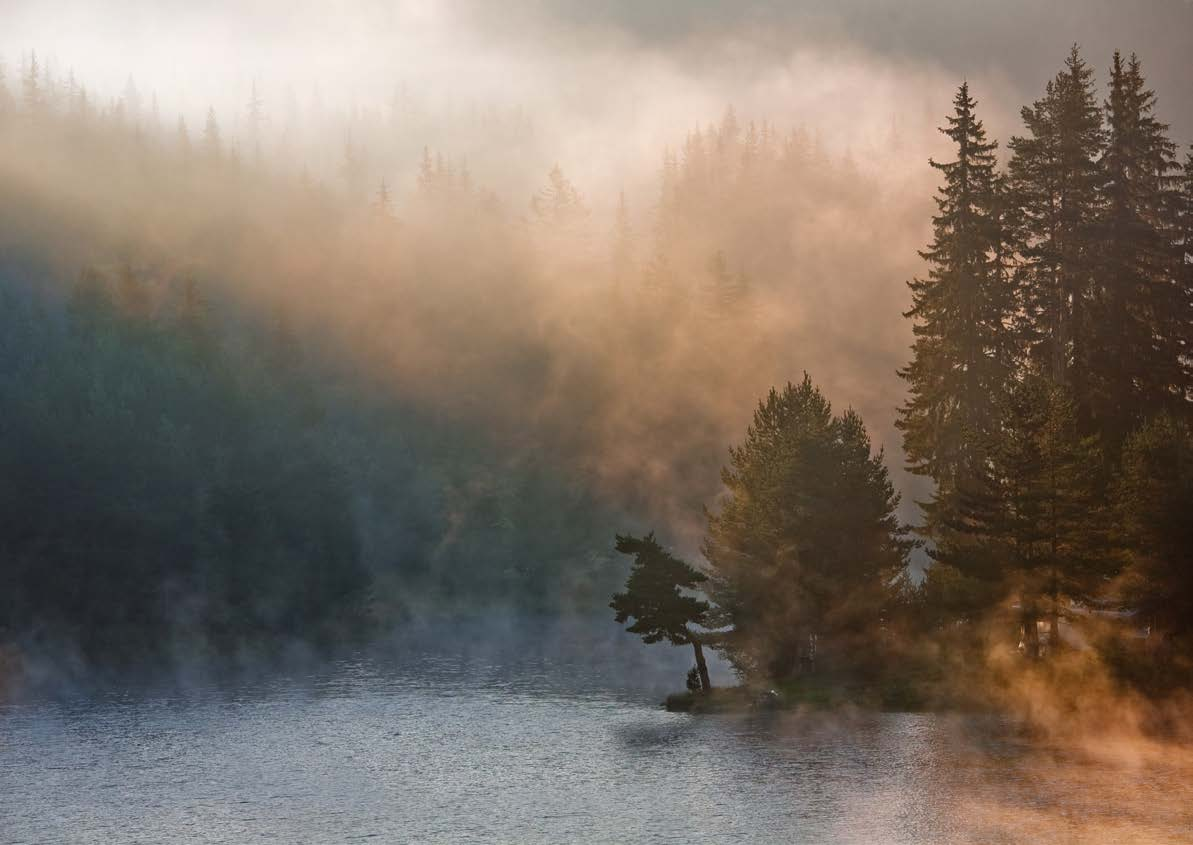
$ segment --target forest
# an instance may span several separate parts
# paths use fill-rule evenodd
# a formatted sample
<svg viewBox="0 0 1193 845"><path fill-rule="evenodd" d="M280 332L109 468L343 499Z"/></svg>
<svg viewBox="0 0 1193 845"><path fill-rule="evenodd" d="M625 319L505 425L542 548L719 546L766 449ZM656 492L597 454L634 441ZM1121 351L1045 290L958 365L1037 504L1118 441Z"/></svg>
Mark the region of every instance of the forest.
<svg viewBox="0 0 1193 845"><path fill-rule="evenodd" d="M890 162L909 154L895 128L879 145L838 154L806 127L785 128L727 107L716 122L692 128L660 151L650 184L582 190L557 163L534 171L537 189L518 194L501 163L430 144L430 111L402 88L384 112L355 112L323 161L304 160L300 119L266 119L274 106L253 86L235 117L210 109L194 129L130 80L120 94L98 93L30 51L11 73L0 66L0 426L0 646L9 655L66 652L97 662L241 651L275 641L346 642L420 617L496 607L524 614L597 614L630 572L617 617L648 637L720 652L747 682L822 673L947 675L1001 642L1028 661L1094 649L1124 681L1162 691L1189 677L1193 591L1186 515L1193 503L1189 408L1193 370L1193 161L1168 135L1138 58L1113 56L1104 89L1076 47L1002 150L987 135L968 85L961 84L943 129L951 155L923 169L940 181L933 212L925 178L891 176ZM533 116L494 108L451 116L530 171ZM933 238L918 256L891 250L930 224ZM652 592L675 599L655 621Z"/></svg>
<svg viewBox="0 0 1193 845"><path fill-rule="evenodd" d="M688 566L648 538L619 537L618 548L636 559L626 590L613 598L618 620L647 640L696 645L697 664L688 687L710 692L701 646L713 645L748 679L778 681L821 671L858 678L923 676L954 691L969 682L985 696L984 670L999 647L1028 661L1057 660L1065 651L1095 652L1118 680L1151 693L1187 686L1193 667L1193 533L1193 434L1189 426L1193 321L1193 151L1179 160L1137 57L1114 54L1104 100L1095 86L1093 71L1075 46L1041 97L1021 111L1023 134L1012 136L1003 168L966 82L960 86L942 131L953 144L954 159L930 163L941 177L931 243L920 253L927 271L911 281L912 359L898 372L909 390L896 419L911 472L933 480L918 525L899 520L899 497L855 410L837 414L809 377L767 394L721 476L726 493L708 513L702 565ZM922 544L931 560L921 581L908 578L908 555ZM689 598L697 589L712 601Z"/></svg>

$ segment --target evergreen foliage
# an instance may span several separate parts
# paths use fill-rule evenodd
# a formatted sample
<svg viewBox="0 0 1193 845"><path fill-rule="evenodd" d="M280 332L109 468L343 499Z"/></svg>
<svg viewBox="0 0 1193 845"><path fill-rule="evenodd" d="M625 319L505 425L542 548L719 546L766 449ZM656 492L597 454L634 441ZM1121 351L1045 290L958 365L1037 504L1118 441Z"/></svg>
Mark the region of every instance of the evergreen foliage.
<svg viewBox="0 0 1193 845"><path fill-rule="evenodd" d="M640 635L647 644L666 641L674 645L692 644L695 652L700 686L706 692L711 689L699 634L693 627L705 624L709 603L690 594L691 590L701 589L707 577L662 548L651 533L641 538L630 536L616 536L616 551L633 556L634 560L624 591L614 595L610 604L619 625L634 620L625 630Z"/></svg>
<svg viewBox="0 0 1193 845"><path fill-rule="evenodd" d="M899 499L888 477L881 452L874 454L861 419L852 409L834 417L829 402L806 375L802 382L771 391L758 407L743 442L730 450L730 463L721 476L728 492L717 512L709 512L704 553L711 566L709 593L718 607L718 622L733 627L720 643L727 656L741 673L785 678L813 660L817 650L846 659L850 652L873 641L890 585L906 565L910 546L895 513Z"/></svg>
<svg viewBox="0 0 1193 845"><path fill-rule="evenodd" d="M996 169L995 144L988 141L966 83L961 86L954 101L954 114L942 130L957 146L957 160L945 163L930 162L946 179L936 200L938 213L934 218L934 241L921 255L931 268L927 278L911 281L912 307L905 316L914 320L913 360L899 373L908 383L910 396L897 424L904 434L904 446L913 471L933 478L937 486L933 503L927 507L928 531L942 531L954 506L955 493L981 468L980 444L989 439L998 420L994 407L1014 367L1016 350L1010 324L1016 305L1012 288L1004 272L1003 185Z"/></svg>

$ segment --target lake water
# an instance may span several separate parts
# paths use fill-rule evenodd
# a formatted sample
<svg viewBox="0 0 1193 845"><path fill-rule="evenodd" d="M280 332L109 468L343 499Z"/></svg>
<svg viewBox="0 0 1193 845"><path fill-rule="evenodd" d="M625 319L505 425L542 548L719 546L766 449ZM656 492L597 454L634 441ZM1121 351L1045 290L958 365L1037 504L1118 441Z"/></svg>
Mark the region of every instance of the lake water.
<svg viewBox="0 0 1193 845"><path fill-rule="evenodd" d="M628 664L606 651L593 661L542 654L528 657L427 652L351 657L290 671L272 670L213 680L203 677L25 697L0 706L0 842L5 843L472 843L703 842L714 843L1109 843L1193 841L1193 786L1186 772L1161 758L1115 763L1026 743L1011 724L1000 718L930 714L774 714L703 716L667 713L658 706L662 689L676 686L687 656L672 656L665 672L640 651Z"/></svg>

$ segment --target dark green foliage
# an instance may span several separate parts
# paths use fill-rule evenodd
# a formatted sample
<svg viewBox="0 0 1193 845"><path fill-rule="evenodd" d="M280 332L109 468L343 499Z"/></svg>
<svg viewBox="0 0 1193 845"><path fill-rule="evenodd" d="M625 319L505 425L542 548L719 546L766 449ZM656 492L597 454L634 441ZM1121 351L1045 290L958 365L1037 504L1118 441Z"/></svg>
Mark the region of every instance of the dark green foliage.
<svg viewBox="0 0 1193 845"><path fill-rule="evenodd" d="M842 654L875 638L892 582L904 568L911 543L905 539L895 513L899 501L887 474L881 452L874 454L860 417L851 410L834 417L829 403L806 375L802 383L772 391L759 405L742 444L730 450L730 465L722 473L728 494L718 512L710 512L704 552L712 567L711 592L723 623L733 628L719 643L740 673L777 677L790 675L802 660L811 661L818 641L822 650Z"/></svg>
<svg viewBox="0 0 1193 845"><path fill-rule="evenodd" d="M1097 256L1089 360L1090 411L1094 425L1115 454L1130 430L1142 420L1172 405L1186 390L1183 356L1193 304L1178 279L1179 249L1173 238L1173 172L1177 169L1174 144L1166 137L1167 126L1154 117L1155 94L1146 87L1139 60L1133 55L1125 64L1117 52L1111 69L1109 98L1106 103L1107 143L1101 163L1104 181L1101 192L1104 201L1098 223L1099 252Z"/></svg>
<svg viewBox="0 0 1193 845"><path fill-rule="evenodd" d="M1141 611L1143 623L1155 625L1160 633L1184 639L1187 648L1193 634L1193 462L1193 435L1187 422L1168 415L1161 415L1147 423L1129 437L1124 448L1122 473L1116 497L1130 551L1131 570L1127 598Z"/></svg>
<svg viewBox="0 0 1193 845"><path fill-rule="evenodd" d="M1095 440L1078 432L1075 407L1068 390L1036 375L1011 385L997 405L998 431L981 445L984 454L983 471L962 487L957 514L939 535L936 557L941 569L930 574L931 599L944 603L957 617L973 618L1014 597L1032 624L1038 616L1057 617L1072 599L1087 602L1099 592L1108 564L1104 531L1107 516L1100 504L1102 460Z"/></svg>
<svg viewBox="0 0 1193 845"><path fill-rule="evenodd" d="M938 214L934 218L934 241L921 255L930 266L928 277L910 282L913 306L906 315L914 320L913 360L899 373L908 383L910 396L897 421L912 471L932 477L937 485L934 501L927 509L930 532L935 521L948 520L958 488L978 470L979 444L991 436L997 418L993 407L1014 365L1015 347L1009 324L1015 309L1014 293L1005 269L1003 187L996 170L995 143L988 142L966 84L961 86L954 101L955 111L942 131L957 145L957 160L946 163L930 162L946 179L937 197Z"/></svg>
<svg viewBox="0 0 1193 845"><path fill-rule="evenodd" d="M114 285L94 270L84 272L72 295L66 325L53 323L10 290L4 316L7 366L0 396L7 428L0 459L3 552L0 632L78 642L88 654L106 656L156 650L176 638L228 649L247 637L272 634L315 638L357 630L365 623L370 576L362 563L349 493L324 445L314 441L271 384L269 371L248 369L233 377L228 358L208 338L212 331L193 280L184 285L181 311L151 320L148 282L125 265Z"/></svg>
<svg viewBox="0 0 1193 845"><path fill-rule="evenodd" d="M684 592L700 589L708 579L705 575L669 553L658 544L652 533L640 538L619 535L616 539L616 551L633 556L634 560L624 591L614 595L610 605L619 624L634 620L625 630L640 635L647 644L666 641L674 645L693 644L696 659L695 676L696 688L708 692L711 688L699 633L691 626L704 626L709 608L709 603ZM688 687L693 688L693 677L689 672Z"/></svg>
<svg viewBox="0 0 1193 845"><path fill-rule="evenodd" d="M933 407L925 387L967 377L971 365L942 354L928 355L924 301L934 288L928 283L913 284L918 355L907 371L913 394L900 422L914 466L937 480L937 494L925 513L934 561L917 596L929 624L946 631L957 621L983 623L1013 608L1027 654L1040 655L1037 620L1046 617L1054 634L1065 616L1076 622L1092 607L1135 608L1181 641L1193 611L1187 594L1189 486L1183 468L1188 461L1189 349L1193 320L1193 156L1182 175L1137 58L1114 55L1104 110L1098 108L1092 73L1074 46L1061 73L1048 83L1043 98L1021 112L1028 133L1012 139L1008 194L998 199L1006 245L990 244L985 254L1015 287L1002 323L1015 327L1005 382L990 389L978 417L944 425L966 405L965 394L955 390ZM964 228L954 219L937 217L939 248L923 254L936 270L964 252ZM967 470L954 473L928 460L958 447L968 452ZM972 320L955 330L964 343L981 336L982 322Z"/></svg>
<svg viewBox="0 0 1193 845"><path fill-rule="evenodd" d="M1029 356L1036 368L1058 382L1072 387L1080 414L1087 415L1089 407L1087 376L1091 344L1094 277L1098 255L1098 222L1103 199L1100 190L1103 178L1099 162L1106 141L1094 88L1093 73L1074 46L1061 72L1047 84L1044 96L1020 112L1028 135L1011 138L1009 173L1016 226L1016 240L1021 259L1016 273L1022 293L1023 325Z"/></svg>
<svg viewBox="0 0 1193 845"><path fill-rule="evenodd" d="M250 342L195 277L161 280L128 264L111 277L88 268L72 286L65 307L6 283L0 319L0 403L4 436L0 443L0 639L77 645L96 660L195 647L226 651L282 637L338 641L375 624L394 625L415 608L449 611L498 602L537 612L594 606L616 580L604 557L579 555L576 549L597 548L614 518L583 487L563 480L541 460L504 454L483 436L376 396L371 385L329 367L282 311L249 327ZM10 262L0 273L41 279L53 290L48 270L35 266L23 275Z"/></svg>
<svg viewBox="0 0 1193 845"><path fill-rule="evenodd" d="M609 607L615 610L617 623L633 620L626 630L642 636L644 643L655 643L665 640L674 645L689 644L695 636L690 626L703 624L705 614L709 608L708 603L681 591L697 589L706 581L707 577L661 547L651 533L641 538L619 535L616 539L616 551L633 556L634 562L623 592L614 595Z"/></svg>
<svg viewBox="0 0 1193 845"><path fill-rule="evenodd" d="M1188 152L1173 198L1175 211L1174 219L1177 265L1177 276L1176 281L1180 296L1179 313L1182 319L1178 336L1182 339L1184 369L1185 399L1193 399L1193 346L1193 152Z"/></svg>

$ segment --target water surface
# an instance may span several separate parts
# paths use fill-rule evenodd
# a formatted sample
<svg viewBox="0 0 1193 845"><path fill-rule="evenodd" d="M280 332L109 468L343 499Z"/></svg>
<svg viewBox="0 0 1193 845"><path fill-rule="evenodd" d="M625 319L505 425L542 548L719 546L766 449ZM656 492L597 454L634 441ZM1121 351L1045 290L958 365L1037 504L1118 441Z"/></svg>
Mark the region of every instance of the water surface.
<svg viewBox="0 0 1193 845"><path fill-rule="evenodd" d="M292 672L266 671L219 681L143 684L21 700L0 706L0 843L288 843L389 842L564 843L568 842L853 843L1185 842L1193 840L1193 796L1186 774L1155 761L1116 766L1057 749L1034 748L1003 718L932 714L771 714L700 716L667 713L658 706L660 678L644 664L628 674L581 659L542 656L516 659L420 653L397 658L360 655Z"/></svg>

